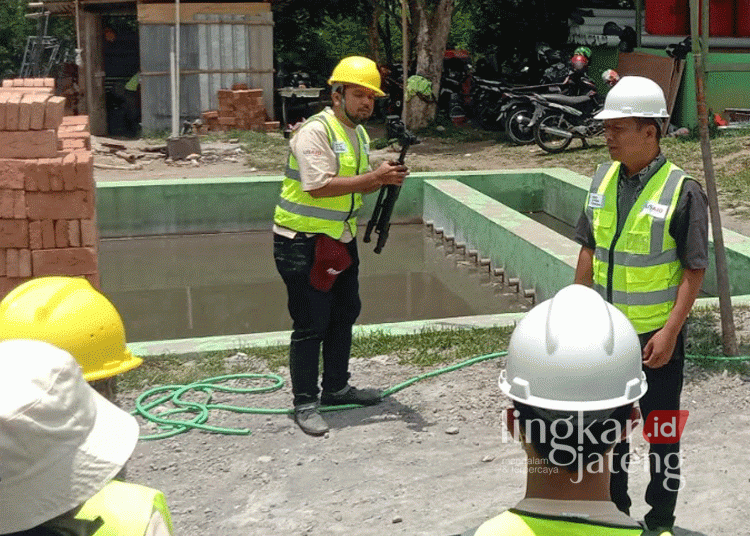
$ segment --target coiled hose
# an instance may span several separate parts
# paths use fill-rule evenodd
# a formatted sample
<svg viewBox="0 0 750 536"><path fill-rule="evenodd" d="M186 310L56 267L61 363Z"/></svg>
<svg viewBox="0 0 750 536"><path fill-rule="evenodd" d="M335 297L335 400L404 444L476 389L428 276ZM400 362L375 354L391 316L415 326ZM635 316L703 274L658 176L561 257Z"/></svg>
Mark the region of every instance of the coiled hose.
<svg viewBox="0 0 750 536"><path fill-rule="evenodd" d="M135 401L135 410L130 413L139 416L164 428L163 432L139 437L143 441L169 438L192 429L230 435L248 435L252 432L246 428L227 428L205 424L208 419L210 410L224 410L238 413L259 414L292 414L293 408L261 408L212 403L213 393L217 391L241 394L259 394L272 392L284 387L284 379L276 374L238 373L213 377L184 385L174 384L150 388L139 395ZM474 364L506 355L506 351L477 356L455 364L418 375L384 390L383 397L388 396L404 389L419 381L457 370ZM691 360L705 360L735 362L750 361L750 356L709 356L692 354L685 357ZM231 380L269 380L270 385L258 387L233 387L222 384ZM192 391L205 393L205 399L201 402L185 400L181 396ZM321 407L322 412L343 410L363 407L355 404L337 406ZM152 410L170 401L176 407L154 414ZM170 416L187 413L194 414L192 420L171 419ZM150 401L149 400L162 393L166 393Z"/></svg>

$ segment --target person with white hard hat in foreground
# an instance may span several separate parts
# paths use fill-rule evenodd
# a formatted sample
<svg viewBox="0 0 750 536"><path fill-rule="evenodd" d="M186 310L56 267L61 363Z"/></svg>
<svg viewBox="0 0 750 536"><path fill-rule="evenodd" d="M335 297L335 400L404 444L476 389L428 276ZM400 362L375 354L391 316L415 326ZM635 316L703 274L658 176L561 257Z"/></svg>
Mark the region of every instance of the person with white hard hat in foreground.
<svg viewBox="0 0 750 536"><path fill-rule="evenodd" d="M84 379L81 368L69 353L42 341L17 339L0 342L0 362L3 372L0 376L0 534L18 536L168 536L172 534L171 517L163 494L151 488L113 480L132 453L139 436L139 427L134 417L118 408L96 392Z"/></svg>
<svg viewBox="0 0 750 536"><path fill-rule="evenodd" d="M708 217L706 196L700 185L660 153L661 124L668 115L663 90L649 78L624 75L607 94L604 109L594 117L603 120L606 143L613 162L600 166L595 174L576 228L575 240L581 245L574 282L590 286L627 316L639 335L644 370L651 389L638 403L644 419L654 410L679 410L683 380L685 321L700 290L708 260ZM645 497L651 508L644 519L650 529L674 527L677 494L683 483L679 475L679 440L672 443L650 443L651 476ZM630 513L627 471L620 470L612 474L611 486L612 499L621 511ZM616 468L627 464L630 443L623 442L615 448Z"/></svg>
<svg viewBox="0 0 750 536"><path fill-rule="evenodd" d="M506 367L499 377L500 390L512 400L513 407L506 409L507 428L521 444L526 454L526 496L514 507L466 532L461 536L602 536L632 536L646 534L639 523L617 509L610 499L609 487L611 450L615 443L631 432L638 423L639 413L633 404L647 392L647 384L641 368L641 355L637 334L625 316L591 289L580 285L570 285L532 309L516 326L508 347Z"/></svg>
<svg viewBox="0 0 750 536"><path fill-rule="evenodd" d="M358 281L359 260L356 246L357 213L362 205L362 194L371 193L386 185L401 185L408 174L406 166L393 162L384 162L371 172L369 162L369 138L362 124L373 114L375 97L384 96L376 63L366 57L352 56L339 61L330 78L332 106L309 118L290 138L290 153L274 218L274 260L288 291L288 307L293 324L290 347L290 368L295 420L303 431L312 435L323 435L329 427L318 411L318 367L322 347L323 368L320 403L327 405L357 404L372 405L380 402L381 392L375 389L359 389L350 385L348 368L353 326L361 310Z"/></svg>

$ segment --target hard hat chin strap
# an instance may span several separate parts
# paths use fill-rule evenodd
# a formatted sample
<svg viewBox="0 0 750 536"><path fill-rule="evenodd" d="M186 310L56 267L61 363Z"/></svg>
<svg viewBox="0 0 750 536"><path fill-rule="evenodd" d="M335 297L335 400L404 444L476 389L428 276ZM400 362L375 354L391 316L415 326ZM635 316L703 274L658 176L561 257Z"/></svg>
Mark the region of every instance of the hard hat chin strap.
<svg viewBox="0 0 750 536"><path fill-rule="evenodd" d="M348 111L346 106L345 91L345 85L341 84L337 84L334 88L334 92L339 92L341 96L341 103L342 109L344 114L350 122L356 126L357 125L361 124L362 121L356 118L351 116Z"/></svg>

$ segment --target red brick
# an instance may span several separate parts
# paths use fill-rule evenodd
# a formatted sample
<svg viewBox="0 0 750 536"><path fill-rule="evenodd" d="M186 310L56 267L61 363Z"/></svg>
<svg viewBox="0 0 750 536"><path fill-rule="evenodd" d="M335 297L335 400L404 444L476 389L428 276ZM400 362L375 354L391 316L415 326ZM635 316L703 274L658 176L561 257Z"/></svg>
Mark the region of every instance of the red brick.
<svg viewBox="0 0 750 536"><path fill-rule="evenodd" d="M34 175L36 181L37 189L41 192L46 192L50 191L50 176L53 172L56 166L56 159L50 158L45 158L41 159L37 159L37 165L30 170Z"/></svg>
<svg viewBox="0 0 750 536"><path fill-rule="evenodd" d="M0 189L23 189L25 184L25 170L27 161L15 159L0 159Z"/></svg>
<svg viewBox="0 0 750 536"><path fill-rule="evenodd" d="M13 86L13 82L12 79L4 79L2 82L2 87L5 88L11 87Z"/></svg>
<svg viewBox="0 0 750 536"><path fill-rule="evenodd" d="M69 131L67 132L62 132L59 136L63 143L71 141L77 141L79 140L84 142L84 146L88 149L90 149L90 133L87 131Z"/></svg>
<svg viewBox="0 0 750 536"><path fill-rule="evenodd" d="M34 221L30 221L28 229L29 233L29 249L43 249L42 232L42 223L39 219Z"/></svg>
<svg viewBox="0 0 750 536"><path fill-rule="evenodd" d="M25 165L23 166L24 178L24 189L27 191L37 191L38 189L37 176L39 171L38 160L29 160L25 161Z"/></svg>
<svg viewBox="0 0 750 536"><path fill-rule="evenodd" d="M94 197L92 192L78 190L70 192L30 192L26 193L27 215L29 219L69 219L92 218L94 214Z"/></svg>
<svg viewBox="0 0 750 536"><path fill-rule="evenodd" d="M55 79L53 78L43 78L42 80L43 82L42 86L43 85L44 87L55 88Z"/></svg>
<svg viewBox="0 0 750 536"><path fill-rule="evenodd" d="M91 219L80 219L81 239L81 246L96 246L98 241L97 231L96 224L95 220Z"/></svg>
<svg viewBox="0 0 750 536"><path fill-rule="evenodd" d="M93 177L93 157L91 152L87 151L80 151L74 153L76 156L75 172L76 176L76 184L78 189L87 190L93 190L95 187Z"/></svg>
<svg viewBox="0 0 750 536"><path fill-rule="evenodd" d="M42 241L42 248L38 249L47 249L55 247L55 240L54 223L52 219L46 219L41 221Z"/></svg>
<svg viewBox="0 0 750 536"><path fill-rule="evenodd" d="M80 224L79 220L68 220L68 242L70 246L75 247L81 247Z"/></svg>
<svg viewBox="0 0 750 536"><path fill-rule="evenodd" d="M31 106L31 111L29 128L33 130L40 130L44 128L46 101L50 98L46 95L38 93L26 95L25 98L30 100Z"/></svg>
<svg viewBox="0 0 750 536"><path fill-rule="evenodd" d="M11 93L6 104L6 114L4 131L14 131L18 129L19 121L19 114L20 104L23 94L21 93Z"/></svg>
<svg viewBox="0 0 750 536"><path fill-rule="evenodd" d="M20 277L19 262L19 249L6 249L6 273L7 277Z"/></svg>
<svg viewBox="0 0 750 536"><path fill-rule="evenodd" d="M18 252L18 263L19 271L18 275L21 277L32 277L32 270L31 251L28 249L19 249Z"/></svg>
<svg viewBox="0 0 750 536"><path fill-rule="evenodd" d="M57 275L65 275L74 276L88 274L92 274L97 272L97 257L94 248L79 247L81 248L61 248L37 250L31 252L33 273L34 276Z"/></svg>
<svg viewBox="0 0 750 536"><path fill-rule="evenodd" d="M28 227L28 221L24 219L0 219L0 247L5 248L27 248L29 244Z"/></svg>
<svg viewBox="0 0 750 536"><path fill-rule="evenodd" d="M41 130L33 131L0 132L0 158L43 158L54 157L57 152L57 138L55 130Z"/></svg>
<svg viewBox="0 0 750 536"><path fill-rule="evenodd" d="M68 152L88 150L87 140L83 139L60 139L60 150Z"/></svg>
<svg viewBox="0 0 750 536"><path fill-rule="evenodd" d="M71 116L64 116L62 122L63 125L84 125L87 130L89 129L89 115L78 115L74 116L70 115Z"/></svg>
<svg viewBox="0 0 750 536"><path fill-rule="evenodd" d="M275 131L280 129L280 122L278 121L265 121L264 124L265 130L268 132Z"/></svg>
<svg viewBox="0 0 750 536"><path fill-rule="evenodd" d="M50 186L50 191L56 192L64 190L63 168L61 163L56 166L49 168L50 172L49 176Z"/></svg>
<svg viewBox="0 0 750 536"><path fill-rule="evenodd" d="M69 246L68 239L68 224L67 220L57 220L54 222L55 236L55 247L60 248L65 248Z"/></svg>
<svg viewBox="0 0 750 536"><path fill-rule="evenodd" d="M29 279L21 278L0 277L0 300L4 297L20 284L25 282ZM0 257L4 261L5 257Z"/></svg>
<svg viewBox="0 0 750 536"><path fill-rule="evenodd" d="M77 188L76 161L77 159L75 153L70 152L65 155L62 160L61 173L65 190L73 190Z"/></svg>
<svg viewBox="0 0 750 536"><path fill-rule="evenodd" d="M5 130L7 110L7 103L10 97L10 94L6 92L0 92L0 131Z"/></svg>
<svg viewBox="0 0 750 536"><path fill-rule="evenodd" d="M63 119L65 106L65 97L57 96L53 96L48 99L46 104L44 128L47 129L57 129L61 124Z"/></svg>
<svg viewBox="0 0 750 536"><path fill-rule="evenodd" d="M12 190L14 198L13 219L26 219L25 190Z"/></svg>
<svg viewBox="0 0 750 536"><path fill-rule="evenodd" d="M14 205L15 199L14 192L19 190L6 190L0 189L0 218L7 219L14 219Z"/></svg>
<svg viewBox="0 0 750 536"><path fill-rule="evenodd" d="M23 131L30 130L31 112L32 110L33 94L23 94L21 101L19 105L19 117L18 130Z"/></svg>

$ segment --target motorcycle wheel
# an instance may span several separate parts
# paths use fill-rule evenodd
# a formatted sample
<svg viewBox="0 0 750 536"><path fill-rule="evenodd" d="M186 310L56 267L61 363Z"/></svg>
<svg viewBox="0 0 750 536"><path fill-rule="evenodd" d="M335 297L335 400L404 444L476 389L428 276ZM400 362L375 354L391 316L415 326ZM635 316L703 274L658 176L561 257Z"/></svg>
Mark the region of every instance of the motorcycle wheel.
<svg viewBox="0 0 750 536"><path fill-rule="evenodd" d="M533 109L526 107L514 108L508 113L505 125L505 130L509 138L518 145L527 145L534 142L534 129L529 127L528 124L533 113Z"/></svg>
<svg viewBox="0 0 750 536"><path fill-rule="evenodd" d="M565 137L549 131L548 129L562 130L567 131L570 125L561 114L551 114L543 117L534 127L534 138L539 147L548 152L554 154L562 152L569 146L572 141L573 137Z"/></svg>

